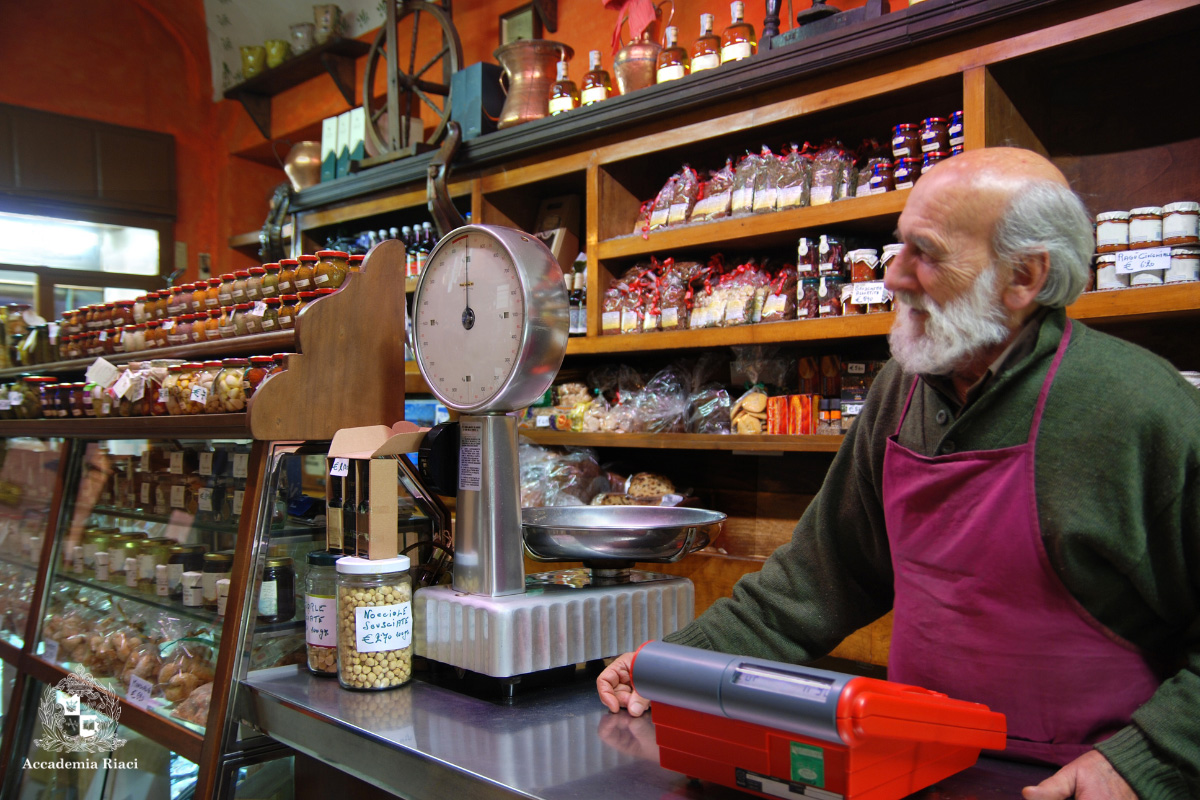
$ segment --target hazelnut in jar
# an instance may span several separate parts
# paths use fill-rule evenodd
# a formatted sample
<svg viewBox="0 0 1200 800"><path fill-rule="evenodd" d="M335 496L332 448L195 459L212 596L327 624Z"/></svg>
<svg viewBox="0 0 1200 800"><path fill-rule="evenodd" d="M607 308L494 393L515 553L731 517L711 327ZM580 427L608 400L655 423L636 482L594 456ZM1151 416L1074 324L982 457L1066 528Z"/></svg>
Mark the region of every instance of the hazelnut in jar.
<svg viewBox="0 0 1200 800"><path fill-rule="evenodd" d="M1163 245L1168 246L1190 246L1200 244L1200 203L1192 202L1174 202L1163 206Z"/></svg>
<svg viewBox="0 0 1200 800"><path fill-rule="evenodd" d="M302 291L312 291L315 287L314 281L315 275L315 270L318 260L316 256L307 254L299 256L298 263L295 272L295 278L294 283L297 294Z"/></svg>
<svg viewBox="0 0 1200 800"><path fill-rule="evenodd" d="M1103 254L1129 250L1129 228L1130 214L1125 211L1111 211L1098 214L1096 218L1096 252Z"/></svg>
<svg viewBox="0 0 1200 800"><path fill-rule="evenodd" d="M1129 239L1129 249L1143 249L1163 246L1163 212L1161 207L1140 207L1130 210ZM1137 285L1137 281L1132 281L1133 285Z"/></svg>
<svg viewBox="0 0 1200 800"><path fill-rule="evenodd" d="M402 685L410 680L412 667L412 592L408 556L371 560L355 557L344 557L336 561L337 582L337 635L338 647L337 666L339 683L343 688L361 690L382 690Z"/></svg>

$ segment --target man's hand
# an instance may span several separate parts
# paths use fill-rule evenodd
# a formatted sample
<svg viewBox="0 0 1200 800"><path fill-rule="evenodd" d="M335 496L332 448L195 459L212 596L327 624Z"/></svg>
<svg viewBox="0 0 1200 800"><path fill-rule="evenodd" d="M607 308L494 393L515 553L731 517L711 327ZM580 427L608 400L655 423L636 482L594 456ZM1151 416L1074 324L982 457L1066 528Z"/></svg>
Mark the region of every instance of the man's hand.
<svg viewBox="0 0 1200 800"><path fill-rule="evenodd" d="M1066 800L1073 797L1077 800L1137 800L1137 795L1103 755L1098 750L1092 750L1069 763L1037 786L1026 787L1022 790L1023 800Z"/></svg>
<svg viewBox="0 0 1200 800"><path fill-rule="evenodd" d="M634 656L634 652L627 652L614 659L597 678L597 689L601 701L611 712L616 713L624 706L632 717L638 717L650 707L649 701L639 695L632 689L631 670Z"/></svg>

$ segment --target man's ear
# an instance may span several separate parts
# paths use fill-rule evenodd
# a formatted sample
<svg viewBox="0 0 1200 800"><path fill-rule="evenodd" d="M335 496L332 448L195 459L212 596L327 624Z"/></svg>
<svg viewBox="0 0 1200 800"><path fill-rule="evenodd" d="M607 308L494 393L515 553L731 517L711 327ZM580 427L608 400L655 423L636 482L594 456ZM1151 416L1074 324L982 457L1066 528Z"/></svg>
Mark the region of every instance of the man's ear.
<svg viewBox="0 0 1200 800"><path fill-rule="evenodd" d="M1002 294L1004 305L1012 312L1022 311L1036 304L1036 298L1044 287L1047 280L1050 267L1050 259L1048 251L1042 250L1024 255L1014 262L1011 268L1009 282Z"/></svg>

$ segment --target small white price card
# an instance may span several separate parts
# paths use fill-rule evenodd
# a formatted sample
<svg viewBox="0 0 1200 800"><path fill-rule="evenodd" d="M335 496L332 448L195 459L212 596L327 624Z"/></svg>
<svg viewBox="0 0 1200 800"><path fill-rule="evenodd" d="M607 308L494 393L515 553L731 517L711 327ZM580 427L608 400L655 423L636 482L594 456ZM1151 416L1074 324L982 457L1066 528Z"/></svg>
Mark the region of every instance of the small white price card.
<svg viewBox="0 0 1200 800"><path fill-rule="evenodd" d="M208 388L201 386L193 386L190 395L190 401L197 403L207 403L208 395Z"/></svg>
<svg viewBox="0 0 1200 800"><path fill-rule="evenodd" d="M886 289L883 281L866 281L852 284L851 303L855 305L872 304L877 304L885 302L891 299L891 293Z"/></svg>
<svg viewBox="0 0 1200 800"><path fill-rule="evenodd" d="M211 476L213 473L212 469L213 461L213 452L201 452L199 455L198 474L202 476Z"/></svg>
<svg viewBox="0 0 1200 800"><path fill-rule="evenodd" d="M349 460L346 458L334 458L332 467L329 474L334 477L347 477L349 470Z"/></svg>
<svg viewBox="0 0 1200 800"><path fill-rule="evenodd" d="M170 503L172 508L180 509L184 509L185 493L185 486L172 486L170 492Z"/></svg>
<svg viewBox="0 0 1200 800"><path fill-rule="evenodd" d="M46 661L57 663L58 661L58 654L59 646L57 642L48 640L43 643L43 656Z"/></svg>
<svg viewBox="0 0 1200 800"><path fill-rule="evenodd" d="M134 674L131 678L129 688L125 699L130 703L144 709L148 708L150 704L153 686L150 682Z"/></svg>
<svg viewBox="0 0 1200 800"><path fill-rule="evenodd" d="M14 392L9 392L7 397L10 407L17 407L23 405L24 396L19 392L12 391Z"/></svg>
<svg viewBox="0 0 1200 800"><path fill-rule="evenodd" d="M359 652L374 652L396 650L408 647L411 641L412 628L411 601L397 604L367 607L361 606L355 608L356 638L356 647Z"/></svg>
<svg viewBox="0 0 1200 800"><path fill-rule="evenodd" d="M234 478L239 478L243 479L247 477L248 469L248 463L249 455L244 452L239 454L234 454L232 460L232 474Z"/></svg>
<svg viewBox="0 0 1200 800"><path fill-rule="evenodd" d="M1144 271L1159 270L1165 271L1170 268L1170 254L1171 248L1166 247L1116 252L1116 273L1121 274L1130 274Z"/></svg>
<svg viewBox="0 0 1200 800"><path fill-rule="evenodd" d="M120 376L113 385L113 392L115 396L119 398L124 396L133 382L133 377L131 373L127 371Z"/></svg>
<svg viewBox="0 0 1200 800"><path fill-rule="evenodd" d="M203 511L212 511L213 509L212 501L213 489L209 488L204 488L199 490L198 495L198 510Z"/></svg>
<svg viewBox="0 0 1200 800"><path fill-rule="evenodd" d="M169 470L171 474L183 474L184 458L184 454L181 450L177 452L171 452L169 455Z"/></svg>
<svg viewBox="0 0 1200 800"><path fill-rule="evenodd" d="M240 490L235 490L233 497L233 515L240 515L242 509L244 497L244 491Z"/></svg>
<svg viewBox="0 0 1200 800"><path fill-rule="evenodd" d="M109 387L117 380L119 373L116 367L102 358L98 358L86 371L85 376L88 382L96 383L104 387Z"/></svg>
<svg viewBox="0 0 1200 800"><path fill-rule="evenodd" d="M267 307L265 302L260 301L256 301L250 313L256 317L263 317Z"/></svg>
<svg viewBox="0 0 1200 800"><path fill-rule="evenodd" d="M139 375L133 379L131 387L128 392L128 396L131 401L136 402L142 399L145 394L145 376Z"/></svg>
<svg viewBox="0 0 1200 800"><path fill-rule="evenodd" d="M140 496L142 504L149 504L151 501L151 486L149 482L145 482L141 485Z"/></svg>
<svg viewBox="0 0 1200 800"><path fill-rule="evenodd" d="M335 635L336 613L336 598L331 596L307 595L305 601L305 612L307 629L306 640L308 644L320 646L336 646Z"/></svg>

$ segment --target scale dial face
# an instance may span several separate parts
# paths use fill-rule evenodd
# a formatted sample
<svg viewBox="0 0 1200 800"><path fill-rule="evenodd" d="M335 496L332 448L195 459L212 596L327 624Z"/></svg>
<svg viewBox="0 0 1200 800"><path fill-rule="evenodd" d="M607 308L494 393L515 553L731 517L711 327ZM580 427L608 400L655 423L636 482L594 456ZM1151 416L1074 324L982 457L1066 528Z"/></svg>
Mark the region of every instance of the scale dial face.
<svg viewBox="0 0 1200 800"><path fill-rule="evenodd" d="M431 253L413 298L413 343L419 367L432 392L448 407L466 413L510 411L529 405L548 389L565 355L567 336L567 301L561 269L549 250L537 238L512 229L471 224L445 236Z"/></svg>

